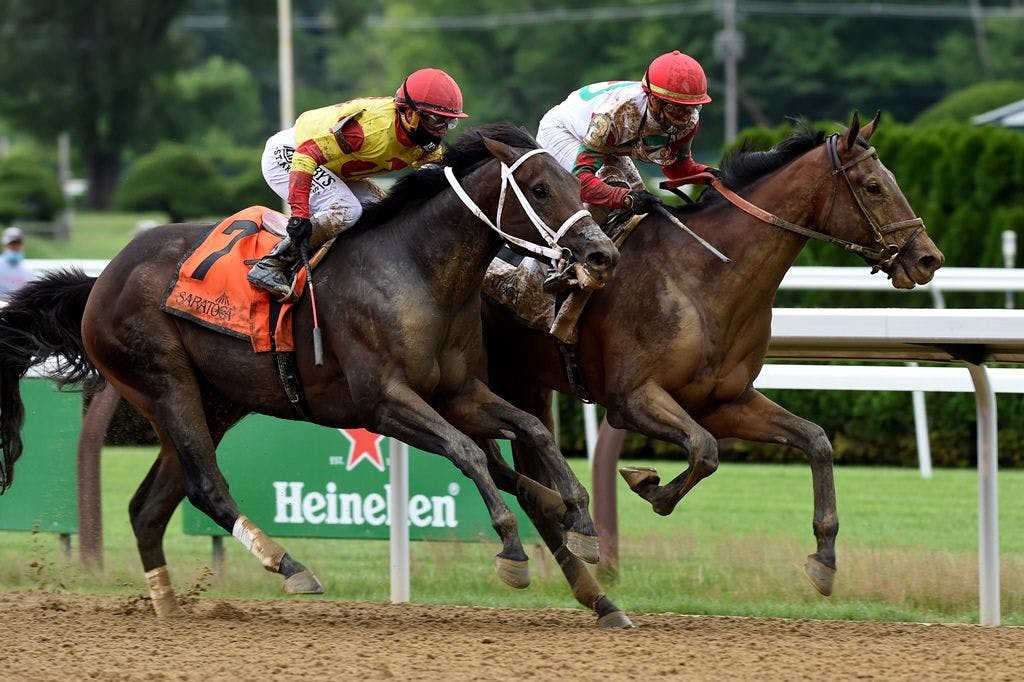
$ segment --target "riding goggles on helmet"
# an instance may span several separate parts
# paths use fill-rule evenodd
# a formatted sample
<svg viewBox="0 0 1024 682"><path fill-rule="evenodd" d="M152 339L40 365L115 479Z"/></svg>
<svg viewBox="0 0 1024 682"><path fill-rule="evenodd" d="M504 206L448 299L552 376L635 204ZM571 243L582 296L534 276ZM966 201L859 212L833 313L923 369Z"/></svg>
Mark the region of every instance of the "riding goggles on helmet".
<svg viewBox="0 0 1024 682"><path fill-rule="evenodd" d="M459 119L454 117L444 116L437 114L420 110L418 111L421 122L428 128L434 130L450 130L457 127Z"/></svg>

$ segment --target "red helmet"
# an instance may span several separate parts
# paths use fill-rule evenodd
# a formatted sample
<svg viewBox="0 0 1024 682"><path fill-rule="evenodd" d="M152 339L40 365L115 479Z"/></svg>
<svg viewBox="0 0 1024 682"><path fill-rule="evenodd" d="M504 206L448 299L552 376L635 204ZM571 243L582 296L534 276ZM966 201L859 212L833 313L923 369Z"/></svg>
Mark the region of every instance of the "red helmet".
<svg viewBox="0 0 1024 682"><path fill-rule="evenodd" d="M442 70L431 68L416 70L406 78L396 91L395 98L396 103L412 107L417 110L433 113L446 117L461 118L469 117L462 111L463 101L461 90L453 78Z"/></svg>
<svg viewBox="0 0 1024 682"><path fill-rule="evenodd" d="M676 50L662 55L653 60L643 77L642 86L645 92L658 98L672 102L687 105L705 104L712 101L707 92L707 81L703 69L695 59Z"/></svg>

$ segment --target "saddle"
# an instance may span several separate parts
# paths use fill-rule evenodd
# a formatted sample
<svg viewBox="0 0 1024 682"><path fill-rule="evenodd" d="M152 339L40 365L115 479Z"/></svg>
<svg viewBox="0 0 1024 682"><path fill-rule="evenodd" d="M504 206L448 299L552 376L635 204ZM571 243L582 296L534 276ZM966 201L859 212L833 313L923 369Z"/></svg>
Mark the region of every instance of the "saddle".
<svg viewBox="0 0 1024 682"><path fill-rule="evenodd" d="M250 265L274 248L285 234L286 217L279 212L263 206L251 206L229 217L212 227L184 256L168 286L168 294L161 308L166 312L228 335L250 340L255 352L288 352L294 349L291 319L292 302L279 303L266 292L253 287L246 278ZM301 269L295 274L295 289L300 296L305 284L306 270Z"/></svg>

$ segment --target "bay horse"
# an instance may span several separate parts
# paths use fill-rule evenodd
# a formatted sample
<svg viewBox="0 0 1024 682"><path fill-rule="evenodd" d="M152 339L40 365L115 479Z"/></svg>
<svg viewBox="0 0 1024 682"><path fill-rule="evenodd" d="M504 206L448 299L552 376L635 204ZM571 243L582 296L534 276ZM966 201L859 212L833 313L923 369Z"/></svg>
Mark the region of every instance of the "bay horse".
<svg viewBox="0 0 1024 682"><path fill-rule="evenodd" d="M476 376L483 357L479 293L486 268L506 240L519 251L539 239L534 227L548 231L553 253L576 258L593 287L603 285L612 275L619 253L582 207L576 181L524 131L507 123L471 129L446 151L441 165L405 175L382 202L367 207L359 222L340 237L311 276L323 324L324 366L317 367L309 344L296 343L295 362L304 389L310 421L333 428L363 427L449 458L478 487L503 546L496 560L499 577L516 588L529 584L527 561L513 516L489 476L487 457L471 438L514 438L526 442L555 470L553 490L536 486L537 494L549 501L548 520L564 528L566 545L587 562L597 562L597 535L587 509L589 500L542 422L494 395ZM214 226L178 223L145 232L129 243L95 279L73 270L52 274L22 289L0 313L0 492L12 482L13 467L22 450L21 434L24 412L18 383L30 366L52 356L62 361L52 378L76 383L96 369L153 423L161 444L157 459L132 499L128 511L158 617L181 614L167 571L162 539L172 512L184 497L245 545L269 571L281 573L287 593L319 593L324 590L314 575L241 513L216 462L215 449L227 430L253 411L285 419L301 419L282 388L271 353L254 353L251 344L160 311L177 264ZM293 311L295 339L310 339L313 326L310 296L304 296ZM528 499L531 482L519 477ZM505 202L507 188L519 197ZM505 240L491 228L505 229Z"/></svg>
<svg viewBox="0 0 1024 682"><path fill-rule="evenodd" d="M917 219L894 178L867 143L878 124L878 115L862 128L856 115L844 133L827 137L804 126L772 150L735 152L723 161L720 179L694 204L674 209L674 215L733 260L723 263L658 212L646 216L623 245L615 279L592 296L578 324L581 377L591 399L606 407L609 424L680 446L689 458L686 470L663 486L654 469L631 467L619 469L633 491L651 503L655 513L668 516L691 488L719 467L717 439L734 438L796 446L809 458L813 481L813 529L818 548L805 562L805 572L821 595L832 593L836 563L835 540L838 530L831 444L821 427L787 411L755 390L752 383L762 369L771 334L772 305L780 282L809 238L825 239L859 254L875 268L887 272L895 288L906 289L929 282L945 259ZM552 389L573 395L554 337L519 323L506 309L485 301L484 320L489 386L498 394L550 423ZM593 598L602 592L583 565L562 546L558 529L530 507L530 500L520 499L549 547L556 555L578 601L600 612ZM540 458L526 443L512 443L516 470L542 483L548 481ZM493 476L501 489L511 490L516 478L492 454ZM728 201L729 187L743 196Z"/></svg>

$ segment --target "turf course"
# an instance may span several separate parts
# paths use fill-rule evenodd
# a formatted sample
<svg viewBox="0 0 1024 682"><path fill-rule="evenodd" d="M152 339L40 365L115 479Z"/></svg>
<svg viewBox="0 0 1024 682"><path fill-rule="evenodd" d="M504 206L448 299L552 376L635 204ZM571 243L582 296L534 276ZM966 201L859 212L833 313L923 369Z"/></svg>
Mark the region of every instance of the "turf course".
<svg viewBox="0 0 1024 682"><path fill-rule="evenodd" d="M915 469L836 467L836 480L840 520L836 593L830 598L819 597L801 575L802 558L813 550L810 473L806 466L723 463L718 472L691 492L670 517L658 517L620 481L619 496L621 578L606 590L626 612L669 612L836 619L876 619L939 622L977 622L977 481L975 471L937 469L932 480L922 480ZM0 590L36 590L145 595L146 589L126 512L128 501L156 455L153 448L107 448L102 456L105 567L97 572L60 560L57 537L46 533L0 532ZM576 607L560 572L545 549L531 546L533 585L520 592L503 586L493 572L496 541L480 543L412 543L412 600L416 602L524 607ZM280 578L265 572L235 540L225 540L227 559L223 573L211 571L209 539L182 534L179 512L170 522L166 546L171 574L180 594L269 598L283 597ZM288 539L285 548L316 572L325 585L327 599L386 601L389 595L388 544L378 541ZM999 474L1002 622L1024 626L1024 537L1019 524L1024 515L1024 471L1004 471ZM641 462L674 476L679 462ZM572 461L581 481L590 485L586 461Z"/></svg>

